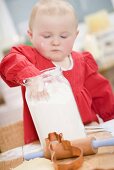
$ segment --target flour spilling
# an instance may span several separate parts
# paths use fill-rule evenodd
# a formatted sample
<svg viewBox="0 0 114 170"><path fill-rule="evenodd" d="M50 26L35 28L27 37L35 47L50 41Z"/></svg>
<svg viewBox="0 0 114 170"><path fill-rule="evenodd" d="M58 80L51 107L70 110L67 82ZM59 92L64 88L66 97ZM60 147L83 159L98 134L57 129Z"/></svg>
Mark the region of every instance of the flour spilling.
<svg viewBox="0 0 114 170"><path fill-rule="evenodd" d="M30 98L30 94L29 87L26 88L26 98L31 114L33 120L40 140L42 146L46 145L45 144L45 138L47 138L49 133L53 132L62 133L65 139L69 140L73 140L79 138L85 137L86 136L83 123L82 122L76 103L70 86L67 80L59 73L59 75L57 74L53 74L54 70L52 70L45 73L48 74L47 82L45 78L45 87L49 95L47 99L38 100L33 98ZM37 78L36 76L36 80L37 82Z"/></svg>

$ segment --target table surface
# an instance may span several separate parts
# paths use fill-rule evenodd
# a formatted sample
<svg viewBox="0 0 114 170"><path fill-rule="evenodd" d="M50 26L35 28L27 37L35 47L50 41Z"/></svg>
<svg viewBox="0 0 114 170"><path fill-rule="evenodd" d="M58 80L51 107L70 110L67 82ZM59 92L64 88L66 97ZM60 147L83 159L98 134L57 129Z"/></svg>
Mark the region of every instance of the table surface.
<svg viewBox="0 0 114 170"><path fill-rule="evenodd" d="M107 147L101 147L98 149L98 153L93 155L87 156L84 157L84 161L82 167L77 170L114 170L114 146L109 146ZM90 136L95 136L97 140L98 139L101 139L108 138L112 137L111 134L110 134L107 132L100 132L98 133L90 134Z"/></svg>

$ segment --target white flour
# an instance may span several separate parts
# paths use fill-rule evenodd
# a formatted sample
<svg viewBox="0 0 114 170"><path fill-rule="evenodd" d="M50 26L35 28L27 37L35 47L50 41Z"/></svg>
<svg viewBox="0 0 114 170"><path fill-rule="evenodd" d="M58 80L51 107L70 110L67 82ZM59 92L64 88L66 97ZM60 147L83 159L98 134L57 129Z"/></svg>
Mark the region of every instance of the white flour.
<svg viewBox="0 0 114 170"><path fill-rule="evenodd" d="M29 161L25 161L20 165L13 169L11 170L54 170L55 169L52 162L50 160L43 158L34 158L36 159L32 159Z"/></svg>

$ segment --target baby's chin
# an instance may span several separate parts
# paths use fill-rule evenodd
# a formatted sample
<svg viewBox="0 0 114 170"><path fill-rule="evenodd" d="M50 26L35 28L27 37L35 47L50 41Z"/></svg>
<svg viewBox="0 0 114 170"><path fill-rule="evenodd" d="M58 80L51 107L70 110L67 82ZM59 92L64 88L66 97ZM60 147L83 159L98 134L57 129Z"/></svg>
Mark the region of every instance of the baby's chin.
<svg viewBox="0 0 114 170"><path fill-rule="evenodd" d="M61 62L67 57L61 56L48 56L50 57L45 57L48 59L52 61L53 62Z"/></svg>

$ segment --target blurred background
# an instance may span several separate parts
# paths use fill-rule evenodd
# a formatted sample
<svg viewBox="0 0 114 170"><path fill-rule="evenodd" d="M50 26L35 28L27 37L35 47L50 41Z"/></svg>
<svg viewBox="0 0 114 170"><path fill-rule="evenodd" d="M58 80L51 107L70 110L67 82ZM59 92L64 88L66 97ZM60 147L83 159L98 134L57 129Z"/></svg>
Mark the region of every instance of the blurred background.
<svg viewBox="0 0 114 170"><path fill-rule="evenodd" d="M90 51L93 55L99 67L99 72L107 78L108 78L114 91L114 75L113 77L114 71L114 0L69 0L70 3L75 7L79 22L79 34L74 45L73 49L78 51L82 51L86 50ZM27 36L28 20L32 6L38 1L36 0L0 0L0 61L12 46L22 43L29 45L31 45L29 41ZM22 116L22 103L21 92L20 87L10 88L0 79L0 126L2 126L16 122L23 119Z"/></svg>

